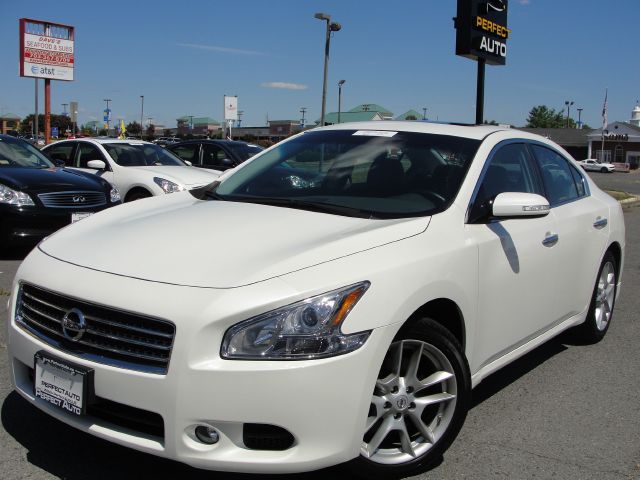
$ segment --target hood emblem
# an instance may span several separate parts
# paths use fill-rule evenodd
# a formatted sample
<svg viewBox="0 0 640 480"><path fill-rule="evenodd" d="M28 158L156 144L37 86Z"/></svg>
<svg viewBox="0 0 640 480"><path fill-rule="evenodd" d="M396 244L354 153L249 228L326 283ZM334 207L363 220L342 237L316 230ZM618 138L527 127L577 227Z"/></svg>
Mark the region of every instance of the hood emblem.
<svg viewBox="0 0 640 480"><path fill-rule="evenodd" d="M75 342L80 340L86 331L86 322L84 314L78 308L73 308L64 315L62 322L62 328L64 336L68 339Z"/></svg>

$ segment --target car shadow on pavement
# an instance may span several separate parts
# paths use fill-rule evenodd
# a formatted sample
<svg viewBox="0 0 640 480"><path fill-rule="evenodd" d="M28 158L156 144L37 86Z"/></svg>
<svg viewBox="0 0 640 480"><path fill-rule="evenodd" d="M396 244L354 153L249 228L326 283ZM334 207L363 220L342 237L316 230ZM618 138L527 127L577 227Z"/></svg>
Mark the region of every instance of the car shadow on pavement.
<svg viewBox="0 0 640 480"><path fill-rule="evenodd" d="M0 261L5 260L23 260L34 247L35 246L29 246L25 247L6 247L0 248Z"/></svg>
<svg viewBox="0 0 640 480"><path fill-rule="evenodd" d="M56 477L74 480L90 478L99 480L116 478L123 480L157 477L162 478L179 478L183 480L202 480L206 479L245 480L259 478L255 475L200 470L183 464L120 446L77 430L45 414L27 402L17 392L11 392L4 401L0 411L2 425L7 432L28 451L26 457L29 463L46 471ZM568 345L579 345L568 331L549 341L488 377L474 389L471 409L477 406L558 354L568 349ZM351 477L340 466L297 475L268 475L269 479L278 480L315 479ZM440 458L429 470L431 470L442 463L444 457Z"/></svg>
<svg viewBox="0 0 640 480"><path fill-rule="evenodd" d="M471 408L474 408L505 388L541 365L556 355L566 351L570 345L580 345L573 339L572 330L567 330L516 360L484 379L472 392L472 401Z"/></svg>
<svg viewBox="0 0 640 480"><path fill-rule="evenodd" d="M114 444L75 429L45 414L30 404L14 391L5 398L1 408L1 420L3 428L19 443L27 450L26 458L28 462L58 478L70 480L102 479L135 480L147 478L174 478L182 480L211 480L215 479L234 480L247 480L259 477L256 475L200 470L181 463L140 452ZM268 475L269 480L284 480L338 478L344 476L337 466L328 469L297 475ZM265 478L263 474L258 478Z"/></svg>

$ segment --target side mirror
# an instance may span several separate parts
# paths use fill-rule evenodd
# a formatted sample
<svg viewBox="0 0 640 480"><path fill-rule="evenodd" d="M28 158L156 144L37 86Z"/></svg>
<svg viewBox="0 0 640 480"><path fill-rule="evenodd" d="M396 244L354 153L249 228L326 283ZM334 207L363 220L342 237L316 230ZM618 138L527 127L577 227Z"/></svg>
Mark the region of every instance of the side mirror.
<svg viewBox="0 0 640 480"><path fill-rule="evenodd" d="M186 165L189 166L193 166L193 163L191 161L187 160L183 160Z"/></svg>
<svg viewBox="0 0 640 480"><path fill-rule="evenodd" d="M539 217L548 215L550 208L549 202L545 197L535 194L530 193L508 192L497 194L492 206L492 217L501 218Z"/></svg>
<svg viewBox="0 0 640 480"><path fill-rule="evenodd" d="M234 161L228 158L224 158L220 160L220 164L225 167L228 168L232 168L234 165Z"/></svg>
<svg viewBox="0 0 640 480"><path fill-rule="evenodd" d="M106 163L102 160L91 160L87 162L87 167L91 169L101 170L105 170L106 168Z"/></svg>

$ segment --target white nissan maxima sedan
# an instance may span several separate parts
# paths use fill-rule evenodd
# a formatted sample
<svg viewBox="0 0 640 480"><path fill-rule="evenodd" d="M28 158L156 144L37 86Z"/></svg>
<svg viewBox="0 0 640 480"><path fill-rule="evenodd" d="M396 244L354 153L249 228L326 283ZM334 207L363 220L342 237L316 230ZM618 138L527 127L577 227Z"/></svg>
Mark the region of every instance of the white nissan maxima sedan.
<svg viewBox="0 0 640 480"><path fill-rule="evenodd" d="M610 325L624 264L625 229L620 205L597 187L562 148L547 139L524 132L488 126L460 126L411 122L369 122L337 125L304 132L261 153L216 182L199 189L130 204L92 216L47 238L25 259L17 273L11 292L8 344L13 385L26 400L61 421L109 441L205 469L246 472L302 472L343 463L365 477L416 475L436 462L458 434L469 409L472 389L489 375L568 328L588 342L602 340Z"/></svg>
<svg viewBox="0 0 640 480"><path fill-rule="evenodd" d="M107 180L118 189L124 202L196 188L212 182L222 173L216 170L203 171L188 165L170 152L152 143L138 140L130 140L82 138L82 139L60 141L46 146L41 151L53 160L65 162L66 166L98 175Z"/></svg>

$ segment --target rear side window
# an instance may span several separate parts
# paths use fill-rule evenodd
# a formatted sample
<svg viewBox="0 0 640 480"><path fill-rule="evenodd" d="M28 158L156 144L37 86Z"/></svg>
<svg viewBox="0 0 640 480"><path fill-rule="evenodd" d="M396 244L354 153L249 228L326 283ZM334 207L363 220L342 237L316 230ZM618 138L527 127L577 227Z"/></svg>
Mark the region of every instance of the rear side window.
<svg viewBox="0 0 640 480"><path fill-rule="evenodd" d="M583 178L579 172L563 157L551 149L538 145L532 145L532 149L540 168L545 188L546 196L551 206L553 206L573 201L586 195L587 193Z"/></svg>

